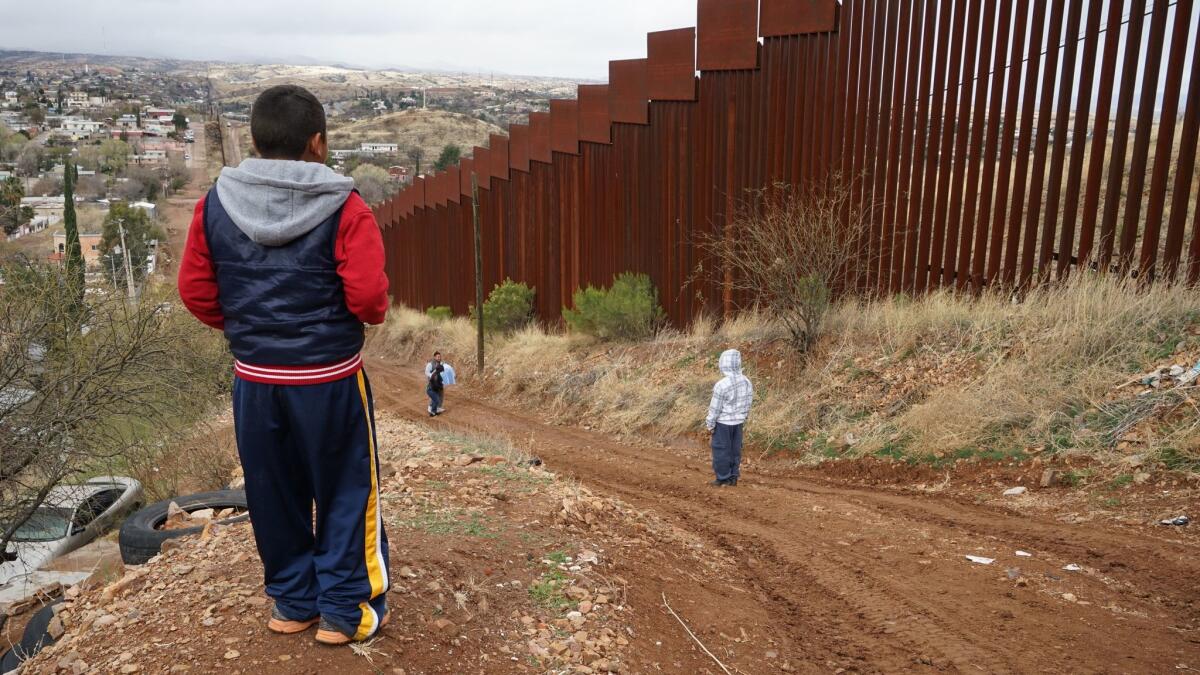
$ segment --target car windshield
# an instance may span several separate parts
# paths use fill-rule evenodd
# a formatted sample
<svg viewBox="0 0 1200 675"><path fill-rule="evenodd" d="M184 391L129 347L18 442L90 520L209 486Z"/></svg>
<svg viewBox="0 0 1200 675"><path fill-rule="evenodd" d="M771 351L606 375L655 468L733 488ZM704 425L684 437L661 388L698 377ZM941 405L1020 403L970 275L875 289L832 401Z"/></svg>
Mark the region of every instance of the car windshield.
<svg viewBox="0 0 1200 675"><path fill-rule="evenodd" d="M72 512L68 509L49 507L41 507L34 511L33 515L28 520L18 528L12 537L12 541L19 542L44 542L53 541L67 537L71 520Z"/></svg>

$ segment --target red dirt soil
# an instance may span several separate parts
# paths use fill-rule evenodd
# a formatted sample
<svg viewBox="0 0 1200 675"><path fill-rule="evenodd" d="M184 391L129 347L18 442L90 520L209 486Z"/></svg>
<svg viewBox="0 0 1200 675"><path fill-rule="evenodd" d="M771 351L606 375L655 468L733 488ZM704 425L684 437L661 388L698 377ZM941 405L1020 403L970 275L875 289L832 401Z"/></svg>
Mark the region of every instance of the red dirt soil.
<svg viewBox="0 0 1200 675"><path fill-rule="evenodd" d="M1064 522L1048 513L1021 513L961 496L916 493L888 487L857 487L811 470L773 468L756 476L752 466L737 488L713 489L705 451L699 445L627 444L593 432L549 425L532 415L471 398L454 387L448 397L449 413L429 422L433 429L506 436L546 461L551 470L646 510L699 539L705 547L736 562L728 578L705 578L668 564L646 568L641 578L630 578L631 603L640 608L633 626L641 637L663 642L673 653L690 653L687 662L663 660L664 653L630 651L624 663L631 672L720 672L689 640L658 599L663 592L703 642L731 668L746 673L777 672L783 663L804 672L1161 672L1200 668L1200 592L1194 582L1200 569L1200 545L1188 529ZM377 407L416 421L427 420L419 368L398 366L374 357L368 362ZM992 566L970 563L966 554L995 558ZM1178 511L1197 513L1195 500L1189 496ZM739 626L754 627L752 641L740 639ZM1071 563L1083 567L1079 572L1063 571Z"/></svg>

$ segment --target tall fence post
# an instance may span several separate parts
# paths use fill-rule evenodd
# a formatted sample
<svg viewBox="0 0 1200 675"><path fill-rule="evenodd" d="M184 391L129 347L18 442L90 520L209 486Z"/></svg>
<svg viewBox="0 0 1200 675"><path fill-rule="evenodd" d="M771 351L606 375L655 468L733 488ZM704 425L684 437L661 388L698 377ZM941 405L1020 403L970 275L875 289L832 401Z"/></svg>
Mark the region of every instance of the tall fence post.
<svg viewBox="0 0 1200 675"><path fill-rule="evenodd" d="M484 308L482 270L481 228L479 216L478 201L478 182L476 173L472 172L471 176L472 196L472 211L474 234L474 251L475 273L477 340L477 370L482 375L485 363L484 340Z"/></svg>

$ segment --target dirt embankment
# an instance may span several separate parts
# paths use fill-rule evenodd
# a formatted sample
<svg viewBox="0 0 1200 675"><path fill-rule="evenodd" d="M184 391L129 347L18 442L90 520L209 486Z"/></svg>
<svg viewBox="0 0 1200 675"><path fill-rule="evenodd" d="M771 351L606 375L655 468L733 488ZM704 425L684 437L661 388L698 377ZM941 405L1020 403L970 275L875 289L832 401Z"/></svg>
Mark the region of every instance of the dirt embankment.
<svg viewBox="0 0 1200 675"><path fill-rule="evenodd" d="M232 528L167 554L117 587L81 595L67 614L70 639L37 661L32 672L51 672L65 658L86 661L91 672L381 672L385 673L536 672L718 673L727 672L1164 672L1200 668L1200 593L1192 582L1200 571L1200 537L1193 529L1156 525L1156 516L1200 513L1197 488L1187 483L1134 486L1123 496L1125 507L1107 514L1065 487L1041 489L1026 468L997 466L951 484L925 466L876 486L871 464L839 477L749 457L739 488L708 488L707 452L696 442L619 441L598 432L553 424L536 410L518 410L472 398L469 390L450 388L446 416L428 419L418 365L401 366L373 357L367 362L381 419L385 512L391 538L394 622L379 641L361 649L319 649L307 638L281 638L267 634L259 566L247 530ZM1002 489L1019 482L1028 488L1024 496L1002 497ZM546 471L526 465L530 455L544 460Z"/></svg>
<svg viewBox="0 0 1200 675"><path fill-rule="evenodd" d="M664 568L718 578L731 573L732 560L706 552L697 539L650 514L560 478L505 441L424 429L383 412L378 425L383 481L381 491L390 550L392 587L388 595L393 621L377 640L348 650L319 647L309 635L282 637L269 634L264 627L270 609L249 525L217 527L199 539L181 540L145 567L131 568L119 582L89 591L70 590L62 619L68 637L30 663L27 672L134 673L439 673L644 672L652 661L678 672L700 672L707 657L692 652L687 636L670 628L653 608L662 601L655 586L642 580Z"/></svg>
<svg viewBox="0 0 1200 675"><path fill-rule="evenodd" d="M696 444L622 443L595 432L549 425L532 410L517 412L450 392L447 415L434 420L433 427L507 435L538 452L554 470L653 513L698 538L705 551L735 561L730 574L700 581L687 571L665 567L644 581L664 591L714 653L746 673L781 671L785 662L804 671L921 672L1158 672L1200 667L1200 594L1189 581L1200 569L1200 540L1191 529L1156 525L1155 515L1196 512L1200 502L1195 484L1162 485L1159 497L1131 501L1125 520L1098 517L1063 491L1030 485L1027 496L1000 499L1005 481L1020 479L1016 472L967 483L961 490L942 490L926 476L900 487L871 488L834 479L823 473L751 461L738 489L710 489L706 452ZM419 374L378 362L370 363L379 407L419 419L423 409ZM753 640L744 640L738 626L757 626ZM988 566L968 561L967 554L994 559Z"/></svg>

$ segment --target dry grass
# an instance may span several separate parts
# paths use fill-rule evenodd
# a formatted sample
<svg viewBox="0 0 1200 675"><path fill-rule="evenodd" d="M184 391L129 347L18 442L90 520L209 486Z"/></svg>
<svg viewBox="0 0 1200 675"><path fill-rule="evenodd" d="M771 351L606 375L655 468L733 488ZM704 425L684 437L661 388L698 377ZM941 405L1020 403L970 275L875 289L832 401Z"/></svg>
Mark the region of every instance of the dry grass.
<svg viewBox="0 0 1200 675"><path fill-rule="evenodd" d="M1021 303L999 294L974 298L939 292L916 300L900 297L877 301L846 300L832 307L825 334L805 363L788 347L786 330L753 310L724 323L702 316L689 331L663 330L655 339L637 344L603 344L533 328L490 342L486 384L502 398L532 402L566 420L615 433L666 438L700 431L720 352L729 346L741 349L758 392L749 433L752 444L765 452L785 452L803 460L871 454L937 462L958 458L1019 456L1031 447L1059 453L1084 453L1110 459L1130 454L1191 456L1200 445L1200 424L1195 405L1184 391L1138 397L1139 387L1117 388L1135 376L1162 365L1193 363L1200 357L1200 293L1182 286L1160 285L1146 291L1110 278L1080 274L1067 284L1033 291ZM415 352L406 342L471 353L473 332L463 319L438 324L415 312L400 309L386 328L388 348L401 357Z"/></svg>

